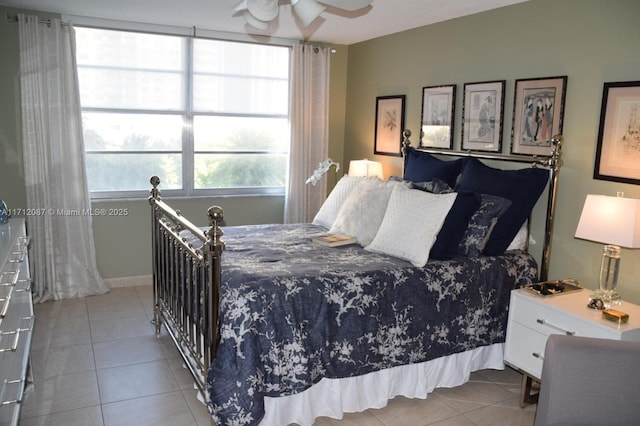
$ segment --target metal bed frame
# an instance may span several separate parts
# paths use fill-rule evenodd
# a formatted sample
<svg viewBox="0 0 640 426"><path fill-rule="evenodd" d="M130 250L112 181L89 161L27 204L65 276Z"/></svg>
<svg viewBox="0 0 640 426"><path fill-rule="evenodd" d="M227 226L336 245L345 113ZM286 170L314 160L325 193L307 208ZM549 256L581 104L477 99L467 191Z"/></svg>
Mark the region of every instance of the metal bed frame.
<svg viewBox="0 0 640 426"><path fill-rule="evenodd" d="M225 247L222 240L223 232L220 226L224 217L222 208L215 206L208 208L209 228L204 232L163 201L158 187L160 180L156 175L149 180L152 186L149 198L152 214L152 252L153 276L154 320L156 333L159 337L163 324L174 342L204 399L207 400L206 381L208 369L215 357L220 335L218 320L220 299L221 275L221 257ZM538 157L417 148L421 151L439 155L466 157L524 163L549 168L551 175L549 186L544 245L540 279L547 280L551 246L551 237L555 211L559 169L562 163L561 158L562 136L555 136L551 141L554 147L552 157ZM186 231L201 241L201 247L197 248L183 235ZM403 132L403 147L410 146L410 130Z"/></svg>
<svg viewBox="0 0 640 426"><path fill-rule="evenodd" d="M173 209L163 201L158 186L161 180L156 175L149 180L153 187L150 193L149 200L152 210L152 249L153 271L154 323L157 336L160 336L162 323L175 344L193 377L202 396L206 399L206 380L207 372L215 356L220 336L218 324L219 302L220 298L221 256L224 249L223 232L220 226L224 217L222 209L217 206L209 207L208 212L210 227L204 232L182 216L180 212ZM186 229L203 243L197 250L181 233Z"/></svg>

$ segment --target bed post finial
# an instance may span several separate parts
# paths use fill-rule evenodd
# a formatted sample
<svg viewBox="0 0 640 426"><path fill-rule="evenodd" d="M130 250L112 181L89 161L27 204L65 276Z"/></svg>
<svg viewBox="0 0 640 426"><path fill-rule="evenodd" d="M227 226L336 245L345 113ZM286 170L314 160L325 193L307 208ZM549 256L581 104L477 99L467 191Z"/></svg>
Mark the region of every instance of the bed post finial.
<svg viewBox="0 0 640 426"><path fill-rule="evenodd" d="M150 191L150 195L149 200L154 199L158 200L161 199L160 192L159 188L158 187L160 183L160 178L155 175L150 178L150 182L153 188Z"/></svg>
<svg viewBox="0 0 640 426"><path fill-rule="evenodd" d="M406 154L406 148L410 147L411 146L411 142L409 138L411 137L412 133L410 129L405 129L402 134L403 138L402 139L402 148L401 148L403 156L407 155Z"/></svg>
<svg viewBox="0 0 640 426"><path fill-rule="evenodd" d="M210 240L210 246L214 253L215 254L220 255L224 248L224 243L221 238L224 233L220 226L222 224L224 217L224 213L222 208L218 206L213 206L208 209L208 215L210 224L210 228L207 233Z"/></svg>
<svg viewBox="0 0 640 426"><path fill-rule="evenodd" d="M559 134L555 135L551 138L551 142L553 146L551 159L549 164L551 168L557 171L561 167L562 163L561 151L562 149L563 136Z"/></svg>

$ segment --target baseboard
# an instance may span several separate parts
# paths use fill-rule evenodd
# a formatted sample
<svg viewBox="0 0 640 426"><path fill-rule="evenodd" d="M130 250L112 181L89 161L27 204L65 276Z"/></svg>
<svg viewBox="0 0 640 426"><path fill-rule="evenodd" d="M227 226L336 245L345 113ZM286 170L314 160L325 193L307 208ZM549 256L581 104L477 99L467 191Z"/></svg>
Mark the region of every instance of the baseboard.
<svg viewBox="0 0 640 426"><path fill-rule="evenodd" d="M116 288L137 286L152 285L152 275L141 275L139 276L130 276L124 277L110 278L104 279L105 284L110 288Z"/></svg>

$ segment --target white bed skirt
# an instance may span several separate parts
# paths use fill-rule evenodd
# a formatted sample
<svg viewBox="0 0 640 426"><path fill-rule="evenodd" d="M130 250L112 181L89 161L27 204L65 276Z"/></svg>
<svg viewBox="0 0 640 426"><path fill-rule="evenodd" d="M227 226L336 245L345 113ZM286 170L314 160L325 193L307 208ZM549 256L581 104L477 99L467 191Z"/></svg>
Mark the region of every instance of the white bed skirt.
<svg viewBox="0 0 640 426"><path fill-rule="evenodd" d="M317 417L324 416L337 419L341 419L345 413L360 412L370 408L384 408L389 400L401 395L410 398L426 399L428 394L438 387L455 387L468 382L471 372L483 369L504 369L503 356L503 344L499 343L421 363L394 367L360 376L341 379L323 379L315 385L301 393L284 397L265 397L265 416L261 422L260 426L284 426L294 423L304 426L312 425Z"/></svg>

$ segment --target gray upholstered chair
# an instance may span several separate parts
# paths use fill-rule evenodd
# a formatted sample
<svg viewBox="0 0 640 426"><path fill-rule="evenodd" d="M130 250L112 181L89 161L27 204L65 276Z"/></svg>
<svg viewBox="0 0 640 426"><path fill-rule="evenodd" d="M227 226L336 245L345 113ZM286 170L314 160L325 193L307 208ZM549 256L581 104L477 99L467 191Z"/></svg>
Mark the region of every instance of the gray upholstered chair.
<svg viewBox="0 0 640 426"><path fill-rule="evenodd" d="M630 342L560 335L551 335L547 342L541 380L541 385L535 421L535 426L560 425L614 425L618 426L631 425L640 425L640 342Z"/></svg>

